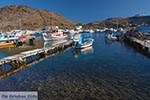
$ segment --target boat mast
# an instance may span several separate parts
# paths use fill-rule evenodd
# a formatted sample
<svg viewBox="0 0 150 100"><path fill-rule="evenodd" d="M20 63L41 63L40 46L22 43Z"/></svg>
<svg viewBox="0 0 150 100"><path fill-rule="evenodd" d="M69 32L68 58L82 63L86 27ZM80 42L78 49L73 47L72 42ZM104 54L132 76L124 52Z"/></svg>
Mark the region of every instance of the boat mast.
<svg viewBox="0 0 150 100"><path fill-rule="evenodd" d="M22 17L20 16L24 13L20 13L22 12L22 8L21 7L19 14L18 18L19 16L19 28L21 31L22 27Z"/></svg>
<svg viewBox="0 0 150 100"><path fill-rule="evenodd" d="M49 19L49 23L48 26L49 24L48 29L49 30L51 31L52 29L52 14L50 13Z"/></svg>
<svg viewBox="0 0 150 100"><path fill-rule="evenodd" d="M19 25L20 31L22 28L22 21L20 17L19 19Z"/></svg>
<svg viewBox="0 0 150 100"><path fill-rule="evenodd" d="M118 29L118 16L117 18L117 31Z"/></svg>

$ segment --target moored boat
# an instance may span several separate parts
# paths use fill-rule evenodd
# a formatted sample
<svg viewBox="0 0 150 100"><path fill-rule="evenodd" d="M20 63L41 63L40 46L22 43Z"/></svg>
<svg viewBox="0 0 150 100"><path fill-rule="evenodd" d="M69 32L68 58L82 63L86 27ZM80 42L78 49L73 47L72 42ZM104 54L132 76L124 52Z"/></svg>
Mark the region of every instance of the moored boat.
<svg viewBox="0 0 150 100"><path fill-rule="evenodd" d="M112 29L109 29L105 31L105 38L109 40L117 40L118 39L117 36L114 35Z"/></svg>
<svg viewBox="0 0 150 100"><path fill-rule="evenodd" d="M0 33L0 41L15 41L19 39L19 37L14 35L5 35L2 33Z"/></svg>
<svg viewBox="0 0 150 100"><path fill-rule="evenodd" d="M75 35L73 39L75 48L85 48L93 45L94 39L93 40L90 36L89 38L90 35L88 35L88 37L83 35L86 35L83 33L79 33ZM91 33L87 33L85 34L89 34Z"/></svg>
<svg viewBox="0 0 150 100"><path fill-rule="evenodd" d="M53 31L55 32L51 32L45 33L47 32L43 33L43 37L44 41L48 41L61 40L65 39L69 36L68 35L60 31Z"/></svg>
<svg viewBox="0 0 150 100"><path fill-rule="evenodd" d="M117 40L118 38L117 37L112 34L114 33L110 34L107 34L106 37L107 39L112 40Z"/></svg>
<svg viewBox="0 0 150 100"><path fill-rule="evenodd" d="M1 42L0 44L0 48L3 48L11 46L11 47L14 46L14 42L7 42L9 43L5 42Z"/></svg>
<svg viewBox="0 0 150 100"><path fill-rule="evenodd" d="M80 48L84 48L92 46L93 44L94 39L88 38L90 39L83 40L82 43L78 44L80 45Z"/></svg>

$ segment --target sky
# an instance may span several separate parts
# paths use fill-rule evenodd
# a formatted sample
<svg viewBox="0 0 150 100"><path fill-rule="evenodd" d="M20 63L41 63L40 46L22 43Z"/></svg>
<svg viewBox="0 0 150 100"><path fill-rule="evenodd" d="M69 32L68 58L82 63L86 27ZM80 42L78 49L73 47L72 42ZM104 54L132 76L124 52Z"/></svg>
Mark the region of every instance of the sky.
<svg viewBox="0 0 150 100"><path fill-rule="evenodd" d="M44 9L55 12L75 22L82 23L86 24L87 23L94 21L100 21L104 20L108 18L119 17L128 17L133 16L136 14L141 14L150 15L150 0L0 0L0 8L10 5L24 5L29 6L33 8Z"/></svg>

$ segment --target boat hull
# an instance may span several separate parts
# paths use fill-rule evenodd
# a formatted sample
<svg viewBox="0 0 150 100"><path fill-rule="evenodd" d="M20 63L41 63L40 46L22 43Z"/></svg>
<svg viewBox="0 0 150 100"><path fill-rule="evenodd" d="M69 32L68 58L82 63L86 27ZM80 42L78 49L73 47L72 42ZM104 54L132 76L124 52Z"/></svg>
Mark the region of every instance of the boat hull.
<svg viewBox="0 0 150 100"><path fill-rule="evenodd" d="M8 42L10 43L4 43L0 44L0 48L11 47L15 46L14 45L14 43L12 42Z"/></svg>
<svg viewBox="0 0 150 100"><path fill-rule="evenodd" d="M75 43L75 45L76 43L75 48L80 48L80 49L89 47L93 45L93 41L95 40L92 39L90 39L82 43L79 42Z"/></svg>
<svg viewBox="0 0 150 100"><path fill-rule="evenodd" d="M43 34L43 37L44 41L51 41L62 40L67 39L68 35L66 34L58 33L60 34Z"/></svg>
<svg viewBox="0 0 150 100"><path fill-rule="evenodd" d="M81 48L84 48L89 47L93 45L93 44L92 40L91 42L81 45Z"/></svg>

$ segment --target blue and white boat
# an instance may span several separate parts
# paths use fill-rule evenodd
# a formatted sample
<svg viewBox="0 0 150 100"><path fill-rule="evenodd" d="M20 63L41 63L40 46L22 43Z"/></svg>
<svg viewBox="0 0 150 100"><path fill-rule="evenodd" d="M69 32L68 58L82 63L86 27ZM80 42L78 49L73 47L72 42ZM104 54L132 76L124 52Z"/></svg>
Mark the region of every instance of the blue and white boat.
<svg viewBox="0 0 150 100"><path fill-rule="evenodd" d="M19 39L19 37L15 35L6 35L2 33L0 33L0 42L3 41L15 41Z"/></svg>
<svg viewBox="0 0 150 100"><path fill-rule="evenodd" d="M92 39L90 33L78 33L74 35L73 39L75 48L84 48L89 47L93 45L94 39Z"/></svg>

